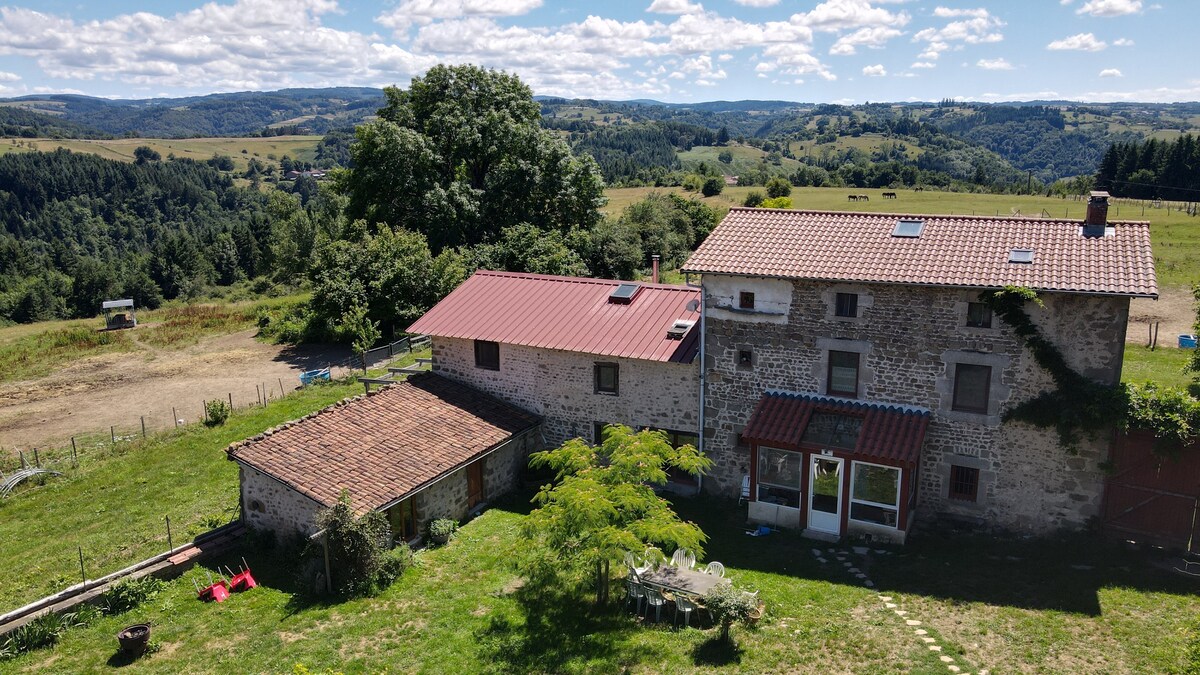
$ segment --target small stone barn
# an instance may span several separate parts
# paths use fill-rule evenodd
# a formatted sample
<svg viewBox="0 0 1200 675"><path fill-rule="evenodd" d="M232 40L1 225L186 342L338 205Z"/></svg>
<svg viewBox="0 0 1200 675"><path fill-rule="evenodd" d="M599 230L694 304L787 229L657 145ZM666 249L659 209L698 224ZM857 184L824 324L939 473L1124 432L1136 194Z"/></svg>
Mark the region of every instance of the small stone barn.
<svg viewBox="0 0 1200 675"><path fill-rule="evenodd" d="M422 373L396 384L339 403L227 448L228 458L239 464L243 520L250 526L273 531L282 536L315 533L315 516L321 509L334 505L346 490L356 512L381 511L388 515L397 542L417 540L429 520L441 517L463 519L515 485L529 453L541 444L540 418L482 392L434 374Z"/></svg>

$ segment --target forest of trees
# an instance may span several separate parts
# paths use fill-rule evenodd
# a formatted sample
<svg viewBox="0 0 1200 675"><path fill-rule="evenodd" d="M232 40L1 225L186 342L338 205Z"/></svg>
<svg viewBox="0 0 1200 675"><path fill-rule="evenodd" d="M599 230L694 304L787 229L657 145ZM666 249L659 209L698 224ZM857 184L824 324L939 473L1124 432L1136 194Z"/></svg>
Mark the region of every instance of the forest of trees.
<svg viewBox="0 0 1200 675"><path fill-rule="evenodd" d="M1142 142L1116 143L1103 156L1095 177L1096 188L1108 190L1112 195L1141 199L1163 199L1179 201L1200 201L1200 143L1192 134L1186 134L1173 141L1163 141L1152 139Z"/></svg>

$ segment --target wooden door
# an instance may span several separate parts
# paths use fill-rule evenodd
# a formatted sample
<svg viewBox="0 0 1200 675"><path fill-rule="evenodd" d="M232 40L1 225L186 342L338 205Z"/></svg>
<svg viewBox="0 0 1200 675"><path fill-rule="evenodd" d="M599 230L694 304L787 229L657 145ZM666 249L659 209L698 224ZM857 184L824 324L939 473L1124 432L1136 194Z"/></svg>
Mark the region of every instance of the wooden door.
<svg viewBox="0 0 1200 675"><path fill-rule="evenodd" d="M484 500L483 473L483 464L484 460L480 459L467 467L467 503L468 509L472 509Z"/></svg>

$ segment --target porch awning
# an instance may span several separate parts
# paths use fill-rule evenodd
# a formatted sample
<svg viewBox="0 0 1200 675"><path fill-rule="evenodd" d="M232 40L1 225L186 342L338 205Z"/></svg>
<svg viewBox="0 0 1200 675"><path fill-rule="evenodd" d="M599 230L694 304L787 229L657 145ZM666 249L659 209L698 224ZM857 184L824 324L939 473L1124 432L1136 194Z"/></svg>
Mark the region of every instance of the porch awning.
<svg viewBox="0 0 1200 675"><path fill-rule="evenodd" d="M928 410L916 407L858 401L818 395L768 391L760 399L742 435L744 440L762 445L791 447L806 446L819 446L868 459L880 460L890 464L913 465L917 463L930 415Z"/></svg>

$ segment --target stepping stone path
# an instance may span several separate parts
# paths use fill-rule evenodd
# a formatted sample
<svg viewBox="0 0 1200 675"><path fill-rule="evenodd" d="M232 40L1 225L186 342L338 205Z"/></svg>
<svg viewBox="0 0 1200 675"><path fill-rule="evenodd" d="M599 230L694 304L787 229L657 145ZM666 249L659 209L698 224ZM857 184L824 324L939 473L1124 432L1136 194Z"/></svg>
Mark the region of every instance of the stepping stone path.
<svg viewBox="0 0 1200 675"><path fill-rule="evenodd" d="M954 657L942 653L943 645L938 645L938 639L930 636L920 620L909 618L906 610L901 609L891 596L879 594L878 598L887 610L892 610L913 632L914 636L924 643L930 652L939 654L939 660L945 665L949 673L964 673L963 669L955 661ZM830 558L834 558L846 572L857 578L865 586L872 589L875 585L868 575L847 558L852 552L834 548L829 548L824 551L813 547L812 553L817 562L823 565L827 564ZM857 546L851 548L853 554L864 557L873 551L865 547ZM882 555L890 554L885 550L878 549L873 552ZM977 675L988 675L988 670L980 669ZM1009 560L1020 559L1009 556Z"/></svg>

